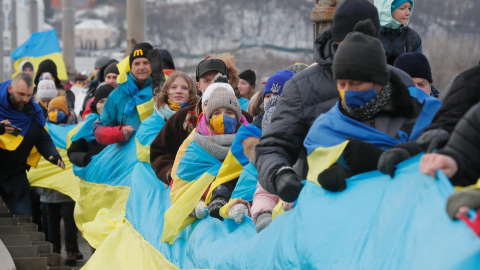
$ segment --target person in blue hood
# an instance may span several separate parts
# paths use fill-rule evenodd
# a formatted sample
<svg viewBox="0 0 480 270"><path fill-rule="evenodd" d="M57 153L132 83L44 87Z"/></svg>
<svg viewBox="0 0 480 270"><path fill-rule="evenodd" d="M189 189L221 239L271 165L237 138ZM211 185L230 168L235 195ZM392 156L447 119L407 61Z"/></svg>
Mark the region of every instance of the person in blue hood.
<svg viewBox="0 0 480 270"><path fill-rule="evenodd" d="M384 47L387 58L387 63L392 66L397 57L402 53L415 52L422 53L422 47L421 36L408 26L408 24L413 12L414 0L374 0L374 4L379 12L380 23L382 27L380 31L380 39Z"/></svg>

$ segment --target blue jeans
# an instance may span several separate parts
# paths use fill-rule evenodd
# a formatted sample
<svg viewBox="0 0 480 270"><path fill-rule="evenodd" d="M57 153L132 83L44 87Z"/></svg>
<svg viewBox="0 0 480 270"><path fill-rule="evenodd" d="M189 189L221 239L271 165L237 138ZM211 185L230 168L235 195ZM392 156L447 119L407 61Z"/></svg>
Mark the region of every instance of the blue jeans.
<svg viewBox="0 0 480 270"><path fill-rule="evenodd" d="M29 190L29 185L27 177L26 172L23 172L8 178L10 179L1 179L0 190L0 195L4 201L12 215L26 215L31 216L32 214L30 199Z"/></svg>

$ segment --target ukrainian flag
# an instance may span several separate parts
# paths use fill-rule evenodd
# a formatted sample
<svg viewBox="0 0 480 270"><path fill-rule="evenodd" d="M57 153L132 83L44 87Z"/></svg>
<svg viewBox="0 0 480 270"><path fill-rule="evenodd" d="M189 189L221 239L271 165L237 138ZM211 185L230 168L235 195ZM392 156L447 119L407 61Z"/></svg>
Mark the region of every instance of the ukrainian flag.
<svg viewBox="0 0 480 270"><path fill-rule="evenodd" d="M58 77L61 80L68 80L67 73L64 61L59 44L58 37L55 29L47 31L41 32L34 32L26 42L21 45L12 52L11 57L15 62L15 67L16 73L12 75L12 78L19 73L18 67L21 62L26 60L32 63L36 72L40 63L48 58L54 61L57 67Z"/></svg>

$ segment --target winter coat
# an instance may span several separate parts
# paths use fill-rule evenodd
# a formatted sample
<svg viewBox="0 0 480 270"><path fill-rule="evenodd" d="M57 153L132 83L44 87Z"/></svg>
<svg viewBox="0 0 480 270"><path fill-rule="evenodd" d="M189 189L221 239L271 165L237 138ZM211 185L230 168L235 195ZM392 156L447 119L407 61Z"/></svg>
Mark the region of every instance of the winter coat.
<svg viewBox="0 0 480 270"><path fill-rule="evenodd" d="M256 224L256 220L259 215L263 213L272 213L273 210L276 206L280 200L279 196L270 193L264 189L263 189L259 183L257 183L257 188L254 194L253 199L253 203L251 208L251 212L253 223Z"/></svg>
<svg viewBox="0 0 480 270"><path fill-rule="evenodd" d="M402 26L400 22L397 21L392 17L391 6L394 0L375 0L374 3L379 13L379 17L381 26L380 33L380 39L384 47L387 58L387 62L389 65L393 65L394 61L400 54L410 52L422 52L422 48L421 37L412 29L407 26L409 25ZM412 7L410 17L413 15L413 5Z"/></svg>
<svg viewBox="0 0 480 270"><path fill-rule="evenodd" d="M96 155L102 151L106 146L101 144L96 141L94 135L93 137L94 122L99 119L99 115L95 113L92 113L87 116L87 119L79 129L75 135L71 139L72 143L71 144L67 151L68 156L70 161L75 165L79 167L86 167L90 162L92 157ZM115 130L116 133L120 132Z"/></svg>
<svg viewBox="0 0 480 270"><path fill-rule="evenodd" d="M179 110L167 120L163 127L151 144L150 149L150 158L152 169L155 171L156 177L169 186L171 179L167 176L171 171L177 152L184 140L188 137L190 133L196 126L198 118L201 112L201 99L196 105L192 105ZM251 122L253 117L248 113L242 110L242 114L244 115L248 122Z"/></svg>
<svg viewBox="0 0 480 270"><path fill-rule="evenodd" d="M438 151L438 153L450 156L456 161L458 168L457 173L450 179L453 185L464 186L474 185L480 177L480 114L480 104L478 104L469 110L456 126L446 146L442 149Z"/></svg>
<svg viewBox="0 0 480 270"><path fill-rule="evenodd" d="M281 167L295 164L303 147L303 142L311 125L319 115L328 111L338 100L339 96L336 82L333 77L332 70L333 57L335 52L330 28L321 34L315 42L314 56L317 63L293 76L285 85L276 107L269 130L265 131L256 147L256 159L255 164L258 170L258 178L261 185L270 193L277 194L273 181L276 173ZM405 85L415 85L408 74L391 66L387 67L396 73ZM303 155L302 160L307 158Z"/></svg>

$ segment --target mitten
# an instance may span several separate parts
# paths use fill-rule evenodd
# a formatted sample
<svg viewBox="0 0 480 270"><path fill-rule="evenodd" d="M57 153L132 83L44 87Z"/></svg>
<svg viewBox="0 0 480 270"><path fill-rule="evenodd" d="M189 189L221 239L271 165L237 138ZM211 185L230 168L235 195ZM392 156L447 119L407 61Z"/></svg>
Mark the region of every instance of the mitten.
<svg viewBox="0 0 480 270"><path fill-rule="evenodd" d="M354 139L349 139L349 142L346 147L343 153L343 157L350 170L354 175L370 171L376 170L379 159L383 151L379 148L373 144Z"/></svg>
<svg viewBox="0 0 480 270"><path fill-rule="evenodd" d="M445 146L449 139L450 135L446 130L442 129L438 128L440 129L435 129L429 130L421 134L416 140L416 141L424 152L427 153L431 153L433 150L443 148L443 146Z"/></svg>
<svg viewBox="0 0 480 270"><path fill-rule="evenodd" d="M378 170L385 174L389 175L393 178L395 174L396 166L396 165L405 160L410 159L411 155L406 149L402 148L398 147L400 148L392 148L387 150L383 152L379 159L378 166Z"/></svg>
<svg viewBox="0 0 480 270"><path fill-rule="evenodd" d="M239 203L230 208L229 212L229 216L233 219L234 219L237 224L240 224L244 222L244 215L248 215L248 208L245 204L241 203Z"/></svg>
<svg viewBox="0 0 480 270"><path fill-rule="evenodd" d="M208 214L207 213L205 210L204 205L204 201L202 200L198 202L194 210L195 216L198 219L202 219L206 218Z"/></svg>
<svg viewBox="0 0 480 270"><path fill-rule="evenodd" d="M267 227L272 221L272 214L268 212L264 212L266 213L262 213L257 217L255 226L256 230L257 234L258 233Z"/></svg>
<svg viewBox="0 0 480 270"><path fill-rule="evenodd" d="M300 181L297 175L292 168L285 168L280 169L276 174L274 182L275 187L277 192L279 196L283 201L290 202L294 202L298 197L303 186Z"/></svg>
<svg viewBox="0 0 480 270"><path fill-rule="evenodd" d="M223 217L221 217L219 212L222 207L227 204L227 199L221 196L217 196L212 200L208 206L208 211L209 215L213 217L223 221Z"/></svg>
<svg viewBox="0 0 480 270"><path fill-rule="evenodd" d="M456 214L459 208L463 206L467 206L468 208L476 210L480 209L480 190L476 189L466 189L461 191L460 191L450 195L447 201L447 205L446 209L448 214L451 219L456 219Z"/></svg>
<svg viewBox="0 0 480 270"><path fill-rule="evenodd" d="M319 174L317 179L319 184L325 189L332 192L337 192L342 191L346 189L346 179L352 176L351 172L341 165L335 164L329 168L325 170Z"/></svg>

